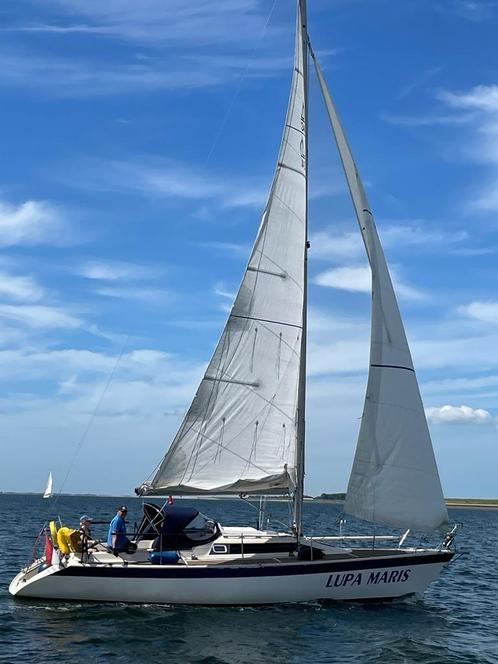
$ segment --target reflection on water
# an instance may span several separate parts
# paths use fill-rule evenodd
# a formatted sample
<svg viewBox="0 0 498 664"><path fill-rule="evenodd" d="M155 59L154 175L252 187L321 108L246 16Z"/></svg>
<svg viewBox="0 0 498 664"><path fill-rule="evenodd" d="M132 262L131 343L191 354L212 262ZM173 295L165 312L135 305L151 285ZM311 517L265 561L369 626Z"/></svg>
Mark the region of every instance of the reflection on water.
<svg viewBox="0 0 498 664"><path fill-rule="evenodd" d="M37 496L0 496L0 520L4 527L0 545L0 661L11 662L18 658L34 664L56 658L59 662L151 662L219 664L271 662L277 664L285 662L387 664L402 662L425 664L497 663L498 569L496 554L497 547L498 510L452 509L451 518L464 523L458 546L469 554L452 564L424 596L386 604L315 603L248 608L213 608L54 602L12 599L7 593L8 582L29 557L33 536L51 508ZM95 519L108 521L124 498L63 497L55 507L64 523L76 524L81 513L90 513ZM236 501L189 501L204 512L228 525L244 522L250 525L256 517L245 505ZM308 531L336 533L340 507L329 504L306 504L305 515ZM130 523L140 518L140 500L127 498ZM287 520L287 505L275 502L270 508L276 517Z"/></svg>

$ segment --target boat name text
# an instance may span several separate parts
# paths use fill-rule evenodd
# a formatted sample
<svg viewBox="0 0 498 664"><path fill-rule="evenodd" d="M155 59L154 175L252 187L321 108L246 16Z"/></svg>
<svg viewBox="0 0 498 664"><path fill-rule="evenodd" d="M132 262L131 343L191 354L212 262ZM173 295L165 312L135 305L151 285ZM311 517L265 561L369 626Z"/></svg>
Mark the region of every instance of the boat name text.
<svg viewBox="0 0 498 664"><path fill-rule="evenodd" d="M391 583L402 583L407 581L411 572L410 568L401 570L390 570L364 573L360 572L356 572L333 574L329 575L326 587L337 587L369 585L373 585Z"/></svg>

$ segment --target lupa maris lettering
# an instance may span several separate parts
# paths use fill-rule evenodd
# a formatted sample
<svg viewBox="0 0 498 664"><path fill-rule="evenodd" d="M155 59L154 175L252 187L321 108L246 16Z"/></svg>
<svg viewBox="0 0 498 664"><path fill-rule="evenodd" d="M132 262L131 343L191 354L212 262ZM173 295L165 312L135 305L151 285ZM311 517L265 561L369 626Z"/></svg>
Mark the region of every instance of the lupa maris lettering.
<svg viewBox="0 0 498 664"><path fill-rule="evenodd" d="M333 574L329 575L326 587L338 587L385 584L398 583L403 583L407 581L411 573L411 569L404 569L400 570L383 570L368 572L348 572Z"/></svg>

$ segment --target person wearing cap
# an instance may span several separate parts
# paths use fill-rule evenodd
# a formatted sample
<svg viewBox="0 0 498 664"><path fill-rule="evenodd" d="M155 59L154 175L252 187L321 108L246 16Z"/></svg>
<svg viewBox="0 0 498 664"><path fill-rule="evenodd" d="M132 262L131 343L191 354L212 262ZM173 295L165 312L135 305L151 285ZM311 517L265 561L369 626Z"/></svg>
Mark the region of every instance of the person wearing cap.
<svg viewBox="0 0 498 664"><path fill-rule="evenodd" d="M107 542L108 548L111 549L113 554L116 555L120 552L125 552L129 550L131 543L126 534L126 524L125 519L128 511L126 506L121 506L112 520L109 527Z"/></svg>
<svg viewBox="0 0 498 664"><path fill-rule="evenodd" d="M80 532L84 537L89 538L91 537L91 528L93 519L85 514L80 517L80 529L79 527Z"/></svg>
<svg viewBox="0 0 498 664"><path fill-rule="evenodd" d="M81 553L83 554L83 558L86 560L88 556L88 551L89 547L95 545L95 541L91 538L91 528L93 519L85 514L80 517L80 525L79 529L80 543Z"/></svg>

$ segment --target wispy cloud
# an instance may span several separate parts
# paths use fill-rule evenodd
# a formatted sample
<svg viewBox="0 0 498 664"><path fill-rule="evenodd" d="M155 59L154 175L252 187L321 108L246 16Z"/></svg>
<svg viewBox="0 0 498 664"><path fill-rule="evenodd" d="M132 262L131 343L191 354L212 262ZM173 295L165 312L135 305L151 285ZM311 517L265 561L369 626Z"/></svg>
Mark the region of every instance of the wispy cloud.
<svg viewBox="0 0 498 664"><path fill-rule="evenodd" d="M313 279L313 283L318 285L347 291L367 293L371 291L371 272L369 266L346 266L327 270L319 274Z"/></svg>
<svg viewBox="0 0 498 664"><path fill-rule="evenodd" d="M108 287L99 289L95 292L101 296L105 297L129 300L135 301L152 305L164 304L168 302L172 302L175 298L173 294L166 290L158 288L142 287Z"/></svg>
<svg viewBox="0 0 498 664"><path fill-rule="evenodd" d="M45 94L64 96L106 95L135 91L191 88L220 85L246 78L274 76L290 65L290 54L281 56L279 34L285 34L281 27L272 26L269 15L262 12L257 0L223 0L213 4L200 0L160 2L156 0L143 0L139 3L123 0L117 3L80 2L76 0L56 0L38 4L39 21L5 24L2 31L21 33L25 51L5 51L0 53L1 76L0 83L42 89ZM81 51L73 52L71 39L76 35L94 44L96 39L103 41L102 50L106 53L97 60ZM33 43L38 47L45 37L60 47L61 56L44 57L41 52L31 51ZM123 55L118 60L112 47L107 49L105 42L118 42ZM266 52L258 47L264 35L272 36L265 42ZM135 53L137 43L142 48L140 53Z"/></svg>
<svg viewBox="0 0 498 664"><path fill-rule="evenodd" d="M218 282L214 285L213 292L217 295L230 300L233 302L236 296L236 292L228 290L223 282Z"/></svg>
<svg viewBox="0 0 498 664"><path fill-rule="evenodd" d="M436 125L455 125L466 126L467 131L461 132L455 144L458 158L488 166L488 174L480 176L478 185L466 195L465 210L472 212L496 212L498 208L498 85L480 85L463 91L440 89L433 93L434 98L445 107L443 112L439 109L429 114L414 116L383 114L384 120L393 124L417 127ZM468 6L479 4L468 2Z"/></svg>
<svg viewBox="0 0 498 664"><path fill-rule="evenodd" d="M480 408L475 409L469 406L463 405L459 406L447 405L440 407L430 407L425 410L427 418L431 423L438 424L483 424L488 425L494 423L494 418L488 411Z"/></svg>
<svg viewBox="0 0 498 664"><path fill-rule="evenodd" d="M355 265L353 266L346 266L329 269L315 276L313 283L322 286L353 292L371 293L371 271L369 266ZM391 275L393 279L395 289L400 298L411 300L420 300L425 298L424 294L420 291L404 283L396 276L395 272L391 268Z"/></svg>
<svg viewBox="0 0 498 664"><path fill-rule="evenodd" d="M423 86L430 80L437 76L441 72L443 68L442 66L438 66L429 69L422 72L411 82L405 85L400 91L398 95L398 99L403 99L412 94L416 90Z"/></svg>
<svg viewBox="0 0 498 664"><path fill-rule="evenodd" d="M498 324L498 301L475 301L467 305L459 307L458 312L466 316L486 323Z"/></svg>
<svg viewBox="0 0 498 664"><path fill-rule="evenodd" d="M399 220L395 222L384 221L379 230L383 246L401 251L416 246L419 250L428 251L454 244L460 243L468 239L469 235L467 231L428 231L422 228L430 223L423 220ZM362 239L359 231L339 234L329 231L322 231L311 235L313 258L336 260L354 259L363 256L365 252Z"/></svg>
<svg viewBox="0 0 498 664"><path fill-rule="evenodd" d="M409 127L427 127L441 125L464 125L472 122L474 116L470 114L461 115L451 114L442 114L434 113L426 115L415 115L417 116L403 115L384 112L380 114L381 119L390 124Z"/></svg>
<svg viewBox="0 0 498 664"><path fill-rule="evenodd" d="M60 209L46 201L29 200L17 205L0 200L0 246L50 244L62 246L74 240L70 235L70 229Z"/></svg>
<svg viewBox="0 0 498 664"><path fill-rule="evenodd" d="M212 241L206 242L199 243L199 246L208 248L214 251L238 258L248 258L250 251L250 246L248 245L216 241Z"/></svg>
<svg viewBox="0 0 498 664"><path fill-rule="evenodd" d="M32 276L18 276L10 274L6 272L0 271L0 295L10 300L29 302L34 302L40 300L44 294L44 290L36 281Z"/></svg>
<svg viewBox="0 0 498 664"><path fill-rule="evenodd" d="M181 0L169 0L167 4L158 0L142 0L138 3L131 0L122 0L117 3L102 3L97 0L49 0L40 4L46 19L37 24L9 26L19 30L66 34L82 33L114 38L144 45L160 47L181 45L197 47L231 43L236 44L251 42L264 28L268 17L261 12L258 0L221 0L214 4L199 0L189 0L188 4ZM227 25L231 26L230 30L225 29ZM54 21L56 14L59 20Z"/></svg>
<svg viewBox="0 0 498 664"><path fill-rule="evenodd" d="M41 305L20 305L0 304L0 317L9 320L25 325L31 328L41 329L48 328L62 328L69 329L81 327L83 325L82 320L78 318L60 308Z"/></svg>
<svg viewBox="0 0 498 664"><path fill-rule="evenodd" d="M77 181L67 182L75 186L101 191L132 191L150 197L186 199L196 201L210 201L219 207L229 209L243 207L262 208L267 194L268 186L259 178L252 176L232 176L225 174L216 174L199 167L167 160L151 163L150 160L137 159L133 161L94 161L82 163Z"/></svg>
<svg viewBox="0 0 498 664"><path fill-rule="evenodd" d="M103 260L91 260L83 263L72 270L74 274L90 279L107 281L128 280L138 280L154 278L160 274L162 270L152 267L130 262Z"/></svg>
<svg viewBox="0 0 498 664"><path fill-rule="evenodd" d="M476 22L486 21L493 17L498 11L498 2L491 0L451 0L451 7L463 18Z"/></svg>

